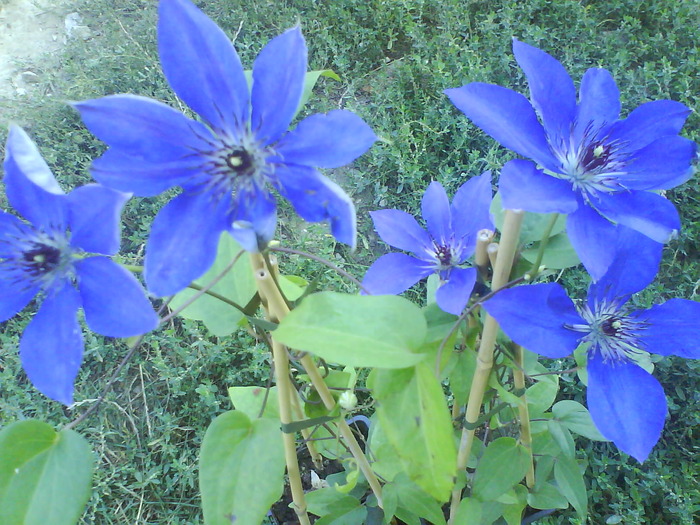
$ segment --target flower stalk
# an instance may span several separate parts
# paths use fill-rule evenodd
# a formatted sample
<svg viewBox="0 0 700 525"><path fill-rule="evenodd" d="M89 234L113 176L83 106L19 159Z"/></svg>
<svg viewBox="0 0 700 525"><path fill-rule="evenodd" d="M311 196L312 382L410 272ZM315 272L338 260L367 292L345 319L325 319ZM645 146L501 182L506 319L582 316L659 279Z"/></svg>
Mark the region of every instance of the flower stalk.
<svg viewBox="0 0 700 525"><path fill-rule="evenodd" d="M458 453L457 466L458 471L466 469L472 446L477 422L480 413L484 395L488 385L488 380L493 364L493 355L499 327L495 319L487 315L484 324L477 360L477 366L471 388L465 416L465 426L462 432ZM508 281L518 243L520 229L525 213L521 210L506 210L505 218L492 279L492 289L497 289L505 285ZM461 500L462 490L458 488L453 490L450 511L450 524L454 525L454 519Z"/></svg>
<svg viewBox="0 0 700 525"><path fill-rule="evenodd" d="M526 484L529 489L534 488L535 480L534 465L532 451L532 439L531 434L529 410L525 393L520 398L520 403L518 407L518 412L520 423L520 443L527 449L529 465L526 477ZM525 382L525 376L523 367L524 361L524 350L522 346L518 345L514 345L514 359L515 367L513 370L513 377L515 389L519 391L524 391L526 387Z"/></svg>

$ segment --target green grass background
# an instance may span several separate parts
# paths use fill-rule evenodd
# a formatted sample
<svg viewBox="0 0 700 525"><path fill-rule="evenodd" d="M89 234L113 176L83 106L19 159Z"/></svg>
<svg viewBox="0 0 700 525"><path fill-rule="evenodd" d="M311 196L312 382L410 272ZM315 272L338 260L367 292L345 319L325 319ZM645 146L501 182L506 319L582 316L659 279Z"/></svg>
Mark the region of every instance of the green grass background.
<svg viewBox="0 0 700 525"><path fill-rule="evenodd" d="M468 122L449 102L441 91L473 81L497 83L526 93L526 82L511 53L511 36L542 48L562 61L577 83L587 67L607 67L619 83L624 114L649 99L670 98L697 109L700 90L700 2L693 0L522 1L334 0L247 1L209 0L197 3L232 36L246 68L267 40L289 27L300 23L309 45L310 69L333 69L343 81L322 80L308 111L325 111L342 106L361 115L384 140L351 166L331 173L358 202L360 241L355 255L334 244L323 226L302 224L289 213L283 213L279 233L288 245L327 256L358 276L382 250L365 211L393 206L416 213L422 193L430 180L438 180L452 192L467 178L490 168L496 173L512 155ZM201 523L195 458L208 422L229 407L225 387L236 384L265 384L268 374L266 351L243 333L225 338L211 337L198 323L178 320L151 336L123 373L100 412L77 429L91 441L98 458L94 491L82 523L110 524L141 523ZM77 116L64 102L124 92L150 96L181 107L160 73L156 45L156 2L136 0L91 0L77 5L93 35L89 41L70 41L63 54L48 58L30 97L0 102L1 115L27 128L65 189L90 181L87 166L104 148L85 130ZM700 519L700 466L700 362L668 359L658 362L656 374L667 392L670 414L662 438L647 462L641 465L606 444L580 443L580 456L588 460L589 524L694 524ZM125 345L87 334L85 361L78 381L76 398L84 402L67 410L40 396L26 381L16 356L18 336L32 314L27 311L5 324L0 335L0 426L31 416L61 425L89 406L125 352ZM643 307L675 296L699 300L700 186L697 179L667 194L680 209L684 231L667 248L660 276L638 300ZM123 258L138 262L152 217L165 200L132 199L123 217ZM286 272L309 276L320 270L314 264L293 258L286 261ZM683 135L700 141L700 117L691 114ZM582 292L587 284L581 271L564 275L565 284ZM578 523L572 512L564 511L540 523ZM579 384L565 384L561 397L585 399ZM345 286L328 273L323 282L342 290ZM7 122L1 122L0 138L4 143Z"/></svg>

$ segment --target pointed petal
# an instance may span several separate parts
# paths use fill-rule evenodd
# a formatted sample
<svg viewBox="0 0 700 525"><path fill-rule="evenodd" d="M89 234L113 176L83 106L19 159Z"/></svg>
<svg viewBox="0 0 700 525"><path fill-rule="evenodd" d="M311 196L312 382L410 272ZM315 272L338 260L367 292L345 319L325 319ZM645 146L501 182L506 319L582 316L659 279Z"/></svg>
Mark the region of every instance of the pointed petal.
<svg viewBox="0 0 700 525"><path fill-rule="evenodd" d="M666 412L666 400L663 389L656 379L647 372L635 364L627 362L604 362L598 355L588 357L588 383L587 400L590 413L595 425L606 438L612 440L619 449L642 462L646 460L653 447L657 442L663 429Z"/></svg>
<svg viewBox="0 0 700 525"><path fill-rule="evenodd" d="M432 274L434 270L432 265L405 254L397 253L390 253L382 256L370 266L363 279L362 285L369 293L377 295L386 294L398 294L408 289L422 279Z"/></svg>
<svg viewBox="0 0 700 525"><path fill-rule="evenodd" d="M305 220L312 222L329 221L332 235L340 242L348 244L353 250L356 244L356 213L354 204L348 195L335 183L314 169L303 166L286 165L276 171L282 188L282 193L291 203L299 215Z"/></svg>
<svg viewBox="0 0 700 525"><path fill-rule="evenodd" d="M578 206L576 195L570 182L547 175L536 167L533 162L518 159L510 161L503 166L499 181L504 209L520 209L535 213L570 213L576 210Z"/></svg>
<svg viewBox="0 0 700 525"><path fill-rule="evenodd" d="M577 107L576 114L575 136L574 141L580 143L588 128L598 130L617 121L620 113L620 99L619 90L610 72L602 68L590 68L583 75L580 88L580 101Z"/></svg>
<svg viewBox="0 0 700 525"><path fill-rule="evenodd" d="M109 149L100 157L93 161L90 171L95 180L106 186L120 191L129 192L142 197L154 196L175 186L182 185L198 173L196 158L178 161L150 163L139 157L127 155L116 149Z"/></svg>
<svg viewBox="0 0 700 525"><path fill-rule="evenodd" d="M279 154L285 163L302 165L323 168L333 168L346 165L367 151L377 138L371 129L360 117L349 111L341 110L336 110L325 114L315 114L301 121L294 130L285 135L275 147L275 151Z"/></svg>
<svg viewBox="0 0 700 525"><path fill-rule="evenodd" d="M545 129L552 143L567 143L574 120L576 105L576 91L573 81L562 64L544 51L514 39L513 40L513 52L518 63L523 70L528 80L532 104L541 117Z"/></svg>
<svg viewBox="0 0 700 525"><path fill-rule="evenodd" d="M449 273L449 279L436 289L436 301L438 305L443 311L456 315L460 315L466 306L469 300L476 281L477 271L473 268L452 268Z"/></svg>
<svg viewBox="0 0 700 525"><path fill-rule="evenodd" d="M65 196L52 173L40 154L36 146L22 129L16 126L11 126L8 135L4 165L5 174L4 180L7 197L11 205L26 219L39 228L65 230L66 210Z"/></svg>
<svg viewBox="0 0 700 525"><path fill-rule="evenodd" d="M643 344L646 351L662 355L674 355L691 359L700 359L700 303L695 301L680 299L671 299L665 303L654 306L648 310L635 312L632 316L648 324L639 332L639 337Z"/></svg>
<svg viewBox="0 0 700 525"><path fill-rule="evenodd" d="M658 194L644 191L631 191L624 193L609 194L599 193L595 205L599 212L610 220L636 230L640 232L659 243L666 243L676 235L680 229L680 218L674 205L667 199Z"/></svg>
<svg viewBox="0 0 700 525"><path fill-rule="evenodd" d="M494 229L493 219L490 212L490 207L492 199L492 188L491 184L492 176L489 170L479 176L471 178L460 187L455 194L451 205L452 223L454 234L457 239L469 240L469 248L464 251L465 258L471 255L476 242L477 232L483 229Z"/></svg>
<svg viewBox="0 0 700 525"><path fill-rule="evenodd" d="M71 232L70 245L91 252L112 255L119 251L120 239L120 215L124 205L131 195L125 193L118 192L97 184L88 184L72 191L67 197L69 208L69 221Z"/></svg>
<svg viewBox="0 0 700 525"><path fill-rule="evenodd" d="M144 273L148 289L156 296L161 297L176 294L207 271L215 259L220 233L228 227L226 216L230 200L225 197L217 201L208 193L183 193L167 203L154 219L146 248L145 267Z"/></svg>
<svg viewBox="0 0 700 525"><path fill-rule="evenodd" d="M274 236L277 222L276 205L275 198L265 189L254 185L249 189L240 189L234 199L234 209L231 219L232 225L231 234L246 251L257 252L263 250Z"/></svg>
<svg viewBox="0 0 700 525"><path fill-rule="evenodd" d="M669 100L658 100L645 103L637 108L625 119L614 124L611 129L609 135L610 142L616 140L623 144L627 144L630 151L636 151L664 136L677 135L683 127L686 119L691 112L684 104Z"/></svg>
<svg viewBox="0 0 700 525"><path fill-rule="evenodd" d="M230 40L220 28L191 2L187 0L161 0L159 7L158 36L158 48L163 71L170 85L180 98L216 130L237 131L248 119L249 91L240 60Z"/></svg>
<svg viewBox="0 0 700 525"><path fill-rule="evenodd" d="M425 258L427 251L433 248L432 240L426 231L420 227L413 216L401 210L388 209L370 212L376 230L382 240L388 244L396 248L414 253L418 258Z"/></svg>
<svg viewBox="0 0 700 525"><path fill-rule="evenodd" d="M479 127L503 146L535 161L550 170L556 172L560 171L560 163L552 154L548 144L544 129L538 120L535 111L528 100L522 95L506 88L499 86L481 83L471 83L462 87L445 90L452 103Z"/></svg>
<svg viewBox="0 0 700 525"><path fill-rule="evenodd" d="M425 192L421 202L422 215L425 220L428 231L435 242L442 246L448 245L453 236L451 210L448 197L443 187L439 182L432 181Z"/></svg>
<svg viewBox="0 0 700 525"><path fill-rule="evenodd" d="M99 334L111 337L131 337L145 333L156 328L159 320L146 296L145 291L135 277L127 270L105 257L90 257L76 263L80 293L85 314L85 319L90 329Z"/></svg>
<svg viewBox="0 0 700 525"><path fill-rule="evenodd" d="M82 361L83 339L77 317L77 311L80 305L80 297L76 290L68 284L54 293L48 295L32 320L27 326L20 340L19 352L23 368L33 385L46 396L67 405L73 403L73 385Z"/></svg>
<svg viewBox="0 0 700 525"><path fill-rule="evenodd" d="M630 162L624 168L625 174L620 177L620 183L628 188L636 190L648 190L671 189L685 182L691 178L694 172L692 162L696 156L697 146L693 141L679 136L669 136L658 139L639 151L635 152Z"/></svg>
<svg viewBox="0 0 700 525"><path fill-rule="evenodd" d="M618 237L614 245L615 256L607 271L598 282L592 283L589 289L589 302L591 306L596 302L624 299L635 293L644 289L653 281L658 271L662 253L663 245L652 240L640 233L624 226L617 226Z"/></svg>
<svg viewBox="0 0 700 525"><path fill-rule="evenodd" d="M307 48L299 27L297 26L272 39L262 50L256 59L253 68L252 109L251 128L258 139L265 145L275 141L287 130L298 108L302 93L307 66Z"/></svg>
<svg viewBox="0 0 700 525"><path fill-rule="evenodd" d="M580 203L578 209L567 217L567 233L571 243L584 266L594 280L599 280L606 272L614 257L614 248L617 237L616 227L591 207Z"/></svg>
<svg viewBox="0 0 700 525"><path fill-rule="evenodd" d="M125 154L139 157L148 162L170 162L186 159L196 150L206 150L211 148L204 140L212 135L202 124L188 118L180 112L158 101L144 97L132 95L110 95L102 98L73 103L73 107L79 111L86 127L103 142ZM168 0L172 2L179 0Z"/></svg>
<svg viewBox="0 0 700 525"><path fill-rule="evenodd" d="M572 354L582 337L581 333L565 328L565 325L587 324L579 315L573 303L561 286L555 283L526 285L501 291L483 304L484 309L497 320L503 331L516 343L531 351L550 358L560 358Z"/></svg>

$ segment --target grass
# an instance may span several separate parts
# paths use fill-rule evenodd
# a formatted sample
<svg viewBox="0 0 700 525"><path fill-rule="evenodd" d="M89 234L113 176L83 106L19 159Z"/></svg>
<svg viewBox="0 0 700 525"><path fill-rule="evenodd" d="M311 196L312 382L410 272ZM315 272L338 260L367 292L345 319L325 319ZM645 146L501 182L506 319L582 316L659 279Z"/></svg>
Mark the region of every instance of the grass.
<svg viewBox="0 0 700 525"><path fill-rule="evenodd" d="M333 68L343 81L322 80L309 109L317 112L343 106L360 114L384 140L350 167L332 173L358 202L359 250L354 255L333 243L322 226L302 224L289 213L282 214L280 230L288 245L326 256L358 276L383 249L365 212L382 207L395 207L416 213L423 190L431 180L440 180L452 193L465 178L491 168L495 173L511 155L474 127L451 106L441 91L473 81L496 83L526 92L525 80L510 52L511 35L542 48L561 60L577 82L587 67L606 66L620 86L624 114L647 100L670 97L698 110L696 98L700 90L700 6L697 1L623 0L577 2L456 0L354 0L328 1L214 0L199 5L235 39L243 63L249 67L264 41L300 22L309 45L310 69ZM226 386L267 382L267 352L243 332L223 339L210 336L198 323L178 320L148 338L145 345L124 371L101 411L77 429L94 445L99 465L84 523L201 523L196 465L199 444L210 420L229 407ZM83 127L75 113L62 102L124 92L150 96L181 107L161 76L156 51L154 2L142 0L93 0L78 7L94 36L88 42L72 41L61 56L49 57L31 97L3 103L1 115L28 128L65 189L89 181L88 165L104 148ZM698 451L700 440L700 363L670 358L658 363L656 373L668 394L670 414L662 439L648 461L641 466L604 444L581 444L588 460L589 523L693 523L700 513ZM700 281L700 184L697 178L668 195L680 209L684 231L668 247L659 278L640 301L648 304L675 296L698 300ZM31 416L60 425L78 415L83 406L66 410L44 399L27 384L16 356L18 336L30 315L26 312L6 323L0 338L0 425ZM77 396L88 406L127 349L122 344L87 335L85 362L77 383ZM139 260L152 216L164 200L133 198L124 214L123 253L135 261ZM293 256L285 261L285 271L310 277L320 270L316 265ZM690 116L683 135L700 142L700 116ZM568 286L582 290L586 284L578 271L564 276ZM579 385L569 384L561 395L583 400ZM542 523L576 522L572 513L564 512ZM350 289L326 272L322 284Z"/></svg>

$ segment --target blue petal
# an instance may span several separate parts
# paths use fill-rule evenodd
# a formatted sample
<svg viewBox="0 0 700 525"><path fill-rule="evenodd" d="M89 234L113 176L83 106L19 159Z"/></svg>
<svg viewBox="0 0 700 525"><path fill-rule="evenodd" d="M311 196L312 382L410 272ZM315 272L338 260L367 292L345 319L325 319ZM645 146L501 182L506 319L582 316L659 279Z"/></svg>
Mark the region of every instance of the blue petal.
<svg viewBox="0 0 700 525"><path fill-rule="evenodd" d="M520 209L535 213L570 213L576 210L578 206L576 195L570 182L547 175L536 167L533 162L518 159L510 161L503 166L499 180L503 209Z"/></svg>
<svg viewBox="0 0 700 525"><path fill-rule="evenodd" d="M161 297L175 294L205 273L215 260L220 234L229 226L226 220L230 199L224 198L217 200L208 193L185 194L178 196L165 205L153 221L146 249L145 266L145 279L149 290L155 295Z"/></svg>
<svg viewBox="0 0 700 525"><path fill-rule="evenodd" d="M159 9L158 38L159 54L163 71L170 85L180 98L216 130L237 131L249 118L249 91L240 60L230 40L218 26L188 0L161 0Z"/></svg>
<svg viewBox="0 0 700 525"><path fill-rule="evenodd" d="M285 135L275 147L275 151L280 155L285 163L324 168L333 168L346 165L364 153L378 139L370 127L359 117L350 111L336 110L325 114L315 114L301 121L294 130Z"/></svg>
<svg viewBox="0 0 700 525"><path fill-rule="evenodd" d="M11 126L8 136L6 148L6 156L4 164L5 175L4 179L6 192L9 201L16 210L25 218L37 227L48 230L52 229L65 230L66 212L65 196L47 165L41 156L36 146L22 129L16 126Z"/></svg>
<svg viewBox="0 0 700 525"><path fill-rule="evenodd" d="M544 51L514 39L513 40L513 50L516 60L526 75L530 90L532 105L542 118L542 122L551 142L556 143L567 143L569 138L571 126L574 121L576 105L576 91L573 81L562 64Z"/></svg>
<svg viewBox="0 0 700 525"><path fill-rule="evenodd" d="M71 192L67 198L69 206L69 220L71 232L70 244L89 252L111 255L118 253L120 242L120 214L125 203L130 198L129 194L118 192L96 184L89 184L80 187Z"/></svg>
<svg viewBox="0 0 700 525"><path fill-rule="evenodd" d="M451 210L448 197L443 187L439 182L432 181L426 190L422 199L421 205L423 218L425 219L427 228L432 238L438 245L445 246L449 244L453 236Z"/></svg>
<svg viewBox="0 0 700 525"><path fill-rule="evenodd" d="M372 264L366 273L362 282L363 288L372 294L398 294L408 289L422 279L432 274L435 269L430 264L405 254L397 253L390 253L382 256Z"/></svg>
<svg viewBox="0 0 700 525"><path fill-rule="evenodd" d="M466 306L468 302L476 281L477 271L473 268L452 268L449 273L449 279L436 289L436 301L439 307L444 311L456 315L460 315Z"/></svg>
<svg viewBox="0 0 700 525"><path fill-rule="evenodd" d="M598 130L617 121L619 117L620 107L620 101L619 90L610 72L601 68L590 68L583 75L580 88L580 101L576 113L575 136L574 140L577 144L582 142L584 134L593 130Z"/></svg>
<svg viewBox="0 0 700 525"><path fill-rule="evenodd" d="M664 425L666 413L666 400L663 389L656 379L634 363L624 362L604 362L597 354L588 358L588 383L587 400L590 413L594 423L604 437L614 442L619 449L641 462L645 461L659 438Z"/></svg>
<svg viewBox="0 0 700 525"><path fill-rule="evenodd" d="M25 229L30 228L21 220L7 212L0 210L0 259L12 257L17 254L14 245L20 237L24 237L24 233Z"/></svg>
<svg viewBox="0 0 700 525"><path fill-rule="evenodd" d="M614 247L617 239L616 226L610 222L589 206L580 203L579 208L567 217L567 232L570 241L585 268L594 280L599 280L605 273L613 260L615 253Z"/></svg>
<svg viewBox="0 0 700 525"><path fill-rule="evenodd" d="M428 251L434 249L432 241L429 235L424 229L419 226L414 217L404 211L391 209L370 212L376 230L382 240L388 244L396 248L414 253L418 258L425 259Z"/></svg>
<svg viewBox="0 0 700 525"><path fill-rule="evenodd" d="M565 325L586 324L577 312L573 303L559 284L549 283L522 286L501 291L483 304L483 308L497 321L504 332L516 343L531 351L550 358L561 358L569 355L576 349L583 334L566 328Z"/></svg>
<svg viewBox="0 0 700 525"><path fill-rule="evenodd" d="M354 204L344 191L335 183L312 168L301 166L288 165L277 170L283 194L292 204L299 215L304 219L311 222L329 221L332 235L339 241L347 244L354 249L356 242L356 214Z"/></svg>
<svg viewBox="0 0 700 525"><path fill-rule="evenodd" d="M231 234L246 251L256 252L263 250L272 239L275 233L277 219L276 210L276 202L274 198L267 190L256 185L252 185L250 189L240 189L234 199L234 211L230 218L232 225Z"/></svg>
<svg viewBox="0 0 700 525"><path fill-rule="evenodd" d="M503 146L535 161L550 170L556 172L560 171L560 163L551 153L544 130L530 102L522 95L511 90L500 86L481 83L471 83L462 87L445 90L452 103L479 127Z"/></svg>
<svg viewBox="0 0 700 525"><path fill-rule="evenodd" d="M624 146L626 144L629 151L635 151L642 148L661 137L678 134L682 128L691 110L681 103L669 100L659 100L645 103L638 107L625 119L614 124L610 130L609 141L617 141Z"/></svg>
<svg viewBox="0 0 700 525"><path fill-rule="evenodd" d="M462 260L470 256L473 252L476 242L477 233L483 229L495 229L490 209L492 199L491 172L487 171L479 176L471 178L460 187L455 194L451 205L452 225L455 237L462 240L463 245Z"/></svg>
<svg viewBox="0 0 700 525"><path fill-rule="evenodd" d="M640 232L659 243L665 243L677 235L681 225L678 213L674 205L667 199L655 193L643 191L629 191L631 192L610 194L600 193L595 205L599 212L610 220L636 230Z"/></svg>
<svg viewBox="0 0 700 525"><path fill-rule="evenodd" d="M697 146L693 141L679 136L669 136L658 139L639 151L635 152L630 162L627 163L624 169L625 173L619 182L628 188L636 190L648 190L671 189L689 180L694 172L692 162L696 155Z"/></svg>
<svg viewBox="0 0 700 525"><path fill-rule="evenodd" d="M120 150L109 149L99 158L93 161L90 171L95 179L106 186L121 191L130 192L143 197L154 196L172 187L183 184L197 174L196 168L197 158L168 162L150 163L141 158L123 154Z"/></svg>
<svg viewBox="0 0 700 525"><path fill-rule="evenodd" d="M3 322L11 318L24 308L38 292L38 287L27 287L27 282L17 283L5 272L0 271L0 322Z"/></svg>
<svg viewBox="0 0 700 525"><path fill-rule="evenodd" d="M80 113L87 128L102 141L128 155L137 156L148 162L170 162L187 159L197 150L212 149L205 140L212 135L202 124L186 117L180 112L158 101L144 97L132 95L114 95L72 104Z"/></svg>
<svg viewBox="0 0 700 525"><path fill-rule="evenodd" d="M629 296L647 287L654 279L658 271L662 253L663 245L652 240L639 232L623 226L617 226L618 238L610 249L615 251L615 256L607 271L599 281L592 283L589 289L589 303L592 307L595 302L611 301L616 300L625 302Z"/></svg>
<svg viewBox="0 0 700 525"><path fill-rule="evenodd" d="M85 319L90 329L99 334L111 337L129 337L142 334L155 329L158 325L159 320L145 294L144 290L136 278L127 270L105 257L90 257L76 263L80 293L85 314Z"/></svg>
<svg viewBox="0 0 700 525"><path fill-rule="evenodd" d="M299 27L294 27L273 39L265 46L256 59L253 68L252 107L251 128L259 141L266 145L277 140L288 128L298 108L302 94L307 65L307 48Z"/></svg>
<svg viewBox="0 0 700 525"><path fill-rule="evenodd" d="M700 303L695 301L680 299L671 299L665 303L653 306L650 310L635 312L632 316L648 324L639 333L639 337L646 351L662 355L674 355L691 359L700 359Z"/></svg>
<svg viewBox="0 0 700 525"><path fill-rule="evenodd" d="M32 320L27 326L20 340L19 352L23 368L33 385L43 394L66 405L73 403L73 385L82 361L83 339L77 317L77 311L80 305L79 293L68 284L63 288L52 294L48 295Z"/></svg>

